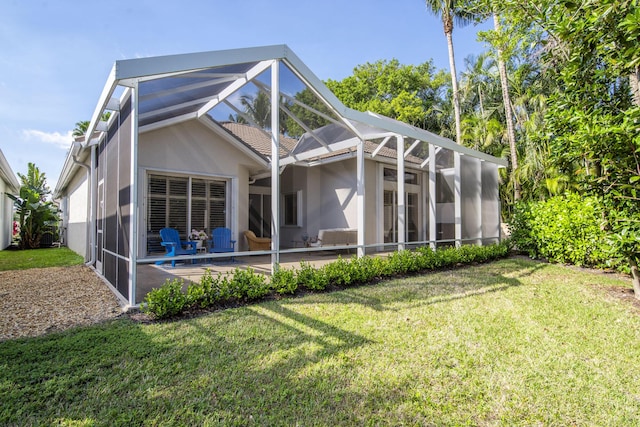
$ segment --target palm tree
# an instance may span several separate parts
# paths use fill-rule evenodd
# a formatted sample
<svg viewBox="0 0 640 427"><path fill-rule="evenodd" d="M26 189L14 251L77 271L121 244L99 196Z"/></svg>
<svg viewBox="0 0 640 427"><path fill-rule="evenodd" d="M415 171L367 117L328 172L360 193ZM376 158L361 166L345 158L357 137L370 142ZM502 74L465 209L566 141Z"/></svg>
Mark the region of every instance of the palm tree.
<svg viewBox="0 0 640 427"><path fill-rule="evenodd" d="M75 128L72 132L72 136L77 137L84 136L87 130L90 123L89 121L80 121L75 124Z"/></svg>
<svg viewBox="0 0 640 427"><path fill-rule="evenodd" d="M90 121L78 121L80 122L76 122L74 130L72 132L72 136L76 137L80 137L85 135L90 123ZM107 122L111 116L111 112L106 112L102 115L101 120Z"/></svg>
<svg viewBox="0 0 640 427"><path fill-rule="evenodd" d="M509 142L512 176L515 178L518 168L518 160L515 133L508 82L506 64L504 57L504 51L499 41L495 46L497 57L498 67L500 78L505 116L507 136ZM519 180L513 179L514 189L514 200L516 201L520 199L521 190ZM493 13L494 28L500 40L501 37L501 27L498 15Z"/></svg>
<svg viewBox="0 0 640 427"><path fill-rule="evenodd" d="M454 113L456 130L456 142L460 145L462 141L461 128L460 108L455 61L452 34L454 26L454 21L457 25L464 26L474 21L476 15L468 10L463 2L456 0L426 0L426 7L435 15L441 17L444 31L447 41L449 55L450 69L452 84Z"/></svg>

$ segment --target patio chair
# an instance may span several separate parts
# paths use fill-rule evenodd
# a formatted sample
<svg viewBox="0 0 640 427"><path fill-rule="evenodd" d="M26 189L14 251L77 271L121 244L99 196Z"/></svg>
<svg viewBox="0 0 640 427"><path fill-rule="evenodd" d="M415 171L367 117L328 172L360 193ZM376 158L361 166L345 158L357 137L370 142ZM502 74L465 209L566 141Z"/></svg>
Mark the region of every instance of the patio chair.
<svg viewBox="0 0 640 427"><path fill-rule="evenodd" d="M257 237L253 231L248 230L243 233L246 239L249 247L249 251L266 250L271 250L271 239L269 238Z"/></svg>
<svg viewBox="0 0 640 427"><path fill-rule="evenodd" d="M165 248L167 252L164 256L171 257L181 255L194 255L198 252L196 246L198 242L190 241L181 241L177 230L173 228L164 228L160 230L160 235L162 239L161 245ZM171 263L172 267L175 267L176 260L172 260ZM160 265L164 263L164 261L158 261L155 265Z"/></svg>
<svg viewBox="0 0 640 427"><path fill-rule="evenodd" d="M217 227L212 232L212 239L207 241L208 249L208 253L230 253L235 252L235 246L236 240L231 240L231 230L227 228L221 227ZM235 261L234 257L231 257L231 261Z"/></svg>

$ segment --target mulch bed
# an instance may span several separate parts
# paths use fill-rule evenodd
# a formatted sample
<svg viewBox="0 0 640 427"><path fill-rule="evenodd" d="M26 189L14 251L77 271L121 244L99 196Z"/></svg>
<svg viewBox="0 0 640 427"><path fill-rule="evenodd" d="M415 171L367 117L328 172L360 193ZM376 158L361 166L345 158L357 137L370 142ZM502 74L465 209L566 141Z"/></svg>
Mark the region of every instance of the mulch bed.
<svg viewBox="0 0 640 427"><path fill-rule="evenodd" d="M33 269L4 271L0 272L0 340L42 335L49 332L65 330L77 326L93 324L115 318L123 314L123 310L118 300L105 283L87 266L71 266L67 267L37 268Z"/></svg>

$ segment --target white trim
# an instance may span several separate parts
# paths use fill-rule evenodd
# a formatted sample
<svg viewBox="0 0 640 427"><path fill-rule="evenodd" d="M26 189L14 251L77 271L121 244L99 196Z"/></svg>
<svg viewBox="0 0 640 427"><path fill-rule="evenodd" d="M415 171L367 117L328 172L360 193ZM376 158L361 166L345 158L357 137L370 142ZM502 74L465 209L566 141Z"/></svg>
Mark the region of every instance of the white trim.
<svg viewBox="0 0 640 427"><path fill-rule="evenodd" d="M279 114L279 89L280 61L274 61L271 66L271 84L272 88L271 101L271 184L272 191L271 206L272 211L271 216L272 220L271 241L271 250L273 251L271 257L271 274L275 273L280 257L280 227L279 223L280 213L280 162L279 157L280 137Z"/></svg>
<svg viewBox="0 0 640 427"><path fill-rule="evenodd" d="M224 89L212 100L208 102L197 111L198 118L206 114L219 103L248 83L270 67L274 63L273 59L268 61L261 61L245 73L243 77L236 80Z"/></svg>
<svg viewBox="0 0 640 427"><path fill-rule="evenodd" d="M376 156L383 147L386 146L386 145L391 138L391 136L386 136L383 140L374 150L371 155L372 158L376 157Z"/></svg>
<svg viewBox="0 0 640 427"><path fill-rule="evenodd" d="M396 136L397 166L397 235L398 251L405 249L406 236L405 234L406 230L406 212L405 189L405 178L404 155L404 137L400 135Z"/></svg>
<svg viewBox="0 0 640 427"><path fill-rule="evenodd" d="M421 141L418 139L416 139L410 147L406 150L404 154L404 155L405 160L416 147Z"/></svg>
<svg viewBox="0 0 640 427"><path fill-rule="evenodd" d="M364 141L360 140L357 146L356 175L357 207L357 243L358 247L356 256L361 257L365 255L364 244L365 246L365 226L366 222L365 201L365 170L364 147Z"/></svg>
<svg viewBox="0 0 640 427"><path fill-rule="evenodd" d="M314 149L310 150L300 154L294 155L284 158L280 161L280 165L284 165L284 166L315 157L321 156L336 151L357 146L359 139L355 137L336 143L332 144L327 148L321 147Z"/></svg>
<svg viewBox="0 0 640 427"><path fill-rule="evenodd" d="M376 162L377 167L376 180L376 190L377 200L376 204L377 234L376 240L380 243L384 243L384 173L384 169L385 165L380 162ZM380 251L384 250L384 246L377 246L376 250Z"/></svg>
<svg viewBox="0 0 640 427"><path fill-rule="evenodd" d="M460 247L462 240L462 216L461 183L461 153L457 152L454 152L454 209L455 223L454 227L455 231L455 235L456 247Z"/></svg>
<svg viewBox="0 0 640 427"><path fill-rule="evenodd" d="M429 143L429 158L433 159L435 160L429 163L428 176L429 176L428 180L429 208L428 210L429 214L429 218L428 222L429 226L429 236L428 240L432 243L430 245L432 249L436 250L437 230L437 194L436 177L437 173L436 156L437 149L435 145Z"/></svg>
<svg viewBox="0 0 640 427"><path fill-rule="evenodd" d="M193 53L130 59L115 61L116 79L139 78L154 75L164 74L177 72L196 71L201 69L218 67L233 64L248 63L281 58L288 56L289 52L287 45L267 46L227 50Z"/></svg>

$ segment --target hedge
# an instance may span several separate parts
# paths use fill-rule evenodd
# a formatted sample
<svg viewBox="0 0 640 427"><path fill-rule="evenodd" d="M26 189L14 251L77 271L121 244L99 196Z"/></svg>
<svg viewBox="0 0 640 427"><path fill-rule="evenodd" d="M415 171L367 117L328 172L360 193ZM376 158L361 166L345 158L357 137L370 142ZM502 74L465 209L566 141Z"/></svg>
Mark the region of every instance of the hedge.
<svg viewBox="0 0 640 427"><path fill-rule="evenodd" d="M245 303L263 298L272 294L290 295L300 291L314 292L323 291L331 286L344 287L368 284L380 279L401 275L420 273L458 265L484 262L506 256L509 249L506 243L487 246L463 246L459 248L443 248L434 251L428 247L394 252L386 258L375 256L353 257L347 260L340 257L335 261L318 268L302 260L298 269L277 268L270 281L267 276L255 272L252 268L244 269L237 268L231 273L213 276L208 269L198 282L191 282L183 292L184 282L180 279L167 280L161 287L154 289L147 294L141 306L142 311L159 319L175 317L192 308L206 309L210 307L231 304Z"/></svg>

